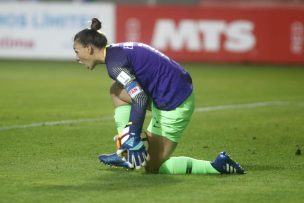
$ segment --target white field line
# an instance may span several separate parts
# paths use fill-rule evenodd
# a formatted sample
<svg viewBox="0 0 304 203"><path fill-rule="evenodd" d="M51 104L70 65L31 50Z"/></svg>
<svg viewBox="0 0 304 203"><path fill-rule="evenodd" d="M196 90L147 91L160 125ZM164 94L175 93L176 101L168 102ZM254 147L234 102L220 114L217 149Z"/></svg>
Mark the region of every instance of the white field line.
<svg viewBox="0 0 304 203"><path fill-rule="evenodd" d="M207 112L220 110L233 109L253 108L254 108L270 106L283 106L288 105L291 103L289 102L278 101L274 101L272 102L258 102L254 103L240 104L224 105L220 106L214 106L198 108L195 109L195 112Z"/></svg>
<svg viewBox="0 0 304 203"><path fill-rule="evenodd" d="M103 116L105 117L93 118L88 118L68 120L54 121L38 122L29 124L4 126L0 127L0 131L2 131L14 129L20 129L37 127L46 126L52 126L70 124L84 123L88 123L104 121L113 120L113 116ZM207 112L223 110L232 109L256 108L260 107L273 106L284 106L292 104L289 102L278 101L274 101L272 102L261 102L242 104L223 105L217 106L213 106L196 108L194 112ZM300 104L302 107L302 103L297 103Z"/></svg>
<svg viewBox="0 0 304 203"><path fill-rule="evenodd" d="M39 122L35 123L27 124L4 126L0 127L0 131L10 130L12 129L29 128L45 126L52 126L68 124L87 123L98 122L102 121L113 120L113 117L108 117L104 116L106 117L92 118L88 118L69 120L53 121Z"/></svg>

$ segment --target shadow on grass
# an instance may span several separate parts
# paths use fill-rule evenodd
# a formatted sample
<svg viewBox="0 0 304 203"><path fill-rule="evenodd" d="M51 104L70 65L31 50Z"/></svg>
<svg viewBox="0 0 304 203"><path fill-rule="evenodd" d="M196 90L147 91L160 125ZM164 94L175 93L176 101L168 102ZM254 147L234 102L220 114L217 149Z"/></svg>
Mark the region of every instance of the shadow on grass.
<svg viewBox="0 0 304 203"><path fill-rule="evenodd" d="M87 175L83 177L75 177L71 176L67 178L45 180L41 183L34 184L30 189L31 190L43 192L52 192L50 193L59 192L92 192L96 191L101 192L117 192L123 188L124 192L130 191L134 191L135 187L138 192L156 188L165 188L176 187L176 185L187 182L195 183L201 183L201 181L219 181L235 179L237 175L217 175L213 174L205 175L175 175L153 174L149 174L142 171L128 171L124 169L117 168L103 167L94 172L95 173L91 175ZM266 168L269 166L260 166L246 165L246 168L250 169L250 171L257 170L273 170L273 168ZM239 176L240 178L244 176Z"/></svg>
<svg viewBox="0 0 304 203"><path fill-rule="evenodd" d="M101 191L108 192L121 190L121 188L124 188L124 191L130 190L132 191L136 188L146 189L156 187L165 187L171 185L175 185L181 181L182 181L178 176L155 174L148 174L144 172L133 171L129 171L117 169L112 169L102 169L100 176L94 176L88 179L80 178L73 183L71 183L71 180L65 182L64 180L54 181L50 181L50 184L45 183L37 185L31 188L36 191L42 190L49 191Z"/></svg>
<svg viewBox="0 0 304 203"><path fill-rule="evenodd" d="M248 164L244 165L241 165L244 167L245 171L250 173L250 171L276 171L285 170L285 168L281 166L269 165L253 165Z"/></svg>

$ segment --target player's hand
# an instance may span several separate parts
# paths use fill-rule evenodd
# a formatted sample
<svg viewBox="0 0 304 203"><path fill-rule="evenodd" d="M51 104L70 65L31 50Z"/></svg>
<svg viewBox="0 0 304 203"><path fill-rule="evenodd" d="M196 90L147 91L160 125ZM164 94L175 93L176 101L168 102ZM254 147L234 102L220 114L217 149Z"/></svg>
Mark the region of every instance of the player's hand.
<svg viewBox="0 0 304 203"><path fill-rule="evenodd" d="M140 136L138 134L138 136L131 133L130 133L129 137L122 145L117 151L117 154L121 154L126 151L127 151L127 161L131 164L133 168L138 169L139 169L143 166L145 166L147 161L149 160L149 156L145 148L144 144L141 140Z"/></svg>

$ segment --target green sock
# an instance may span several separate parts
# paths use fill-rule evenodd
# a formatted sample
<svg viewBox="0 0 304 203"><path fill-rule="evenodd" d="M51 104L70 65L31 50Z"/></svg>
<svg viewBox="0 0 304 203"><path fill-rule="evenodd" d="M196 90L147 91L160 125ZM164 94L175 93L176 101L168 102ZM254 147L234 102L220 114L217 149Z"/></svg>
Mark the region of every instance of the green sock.
<svg viewBox="0 0 304 203"><path fill-rule="evenodd" d="M182 157L184 156L180 157L172 157L170 158L162 164L159 170L159 173L164 174L221 174L211 165L210 161L199 160L188 157Z"/></svg>
<svg viewBox="0 0 304 203"><path fill-rule="evenodd" d="M115 112L114 117L116 128L118 133L120 133L125 127L128 123L129 122L129 118L131 109L131 105L123 105L115 108Z"/></svg>

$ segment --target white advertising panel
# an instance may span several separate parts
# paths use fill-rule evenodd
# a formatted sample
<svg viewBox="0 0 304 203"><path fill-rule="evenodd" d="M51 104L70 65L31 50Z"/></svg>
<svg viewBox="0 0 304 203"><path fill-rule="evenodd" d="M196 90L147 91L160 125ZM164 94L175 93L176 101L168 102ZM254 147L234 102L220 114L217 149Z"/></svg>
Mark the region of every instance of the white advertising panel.
<svg viewBox="0 0 304 203"><path fill-rule="evenodd" d="M75 55L73 49L73 39L76 33L81 30L90 26L89 21L94 17L99 18L103 23L102 32L106 34L109 43L114 42L115 34L115 5L108 3L40 3L36 2L32 3L8 3L0 2L0 58L14 58L37 59L74 59Z"/></svg>

